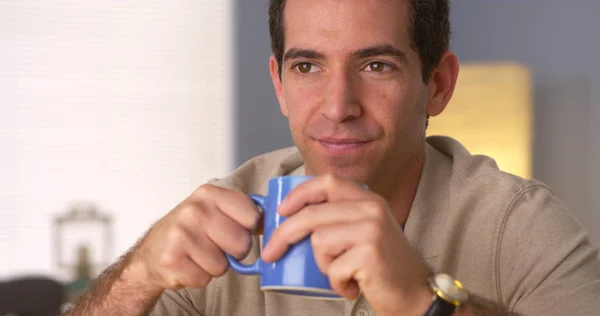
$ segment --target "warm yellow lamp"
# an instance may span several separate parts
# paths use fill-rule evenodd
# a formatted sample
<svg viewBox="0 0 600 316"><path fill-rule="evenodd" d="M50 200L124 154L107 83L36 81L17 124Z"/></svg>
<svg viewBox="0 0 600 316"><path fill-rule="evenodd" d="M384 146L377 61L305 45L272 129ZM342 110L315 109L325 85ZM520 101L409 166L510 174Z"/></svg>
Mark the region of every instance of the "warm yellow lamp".
<svg viewBox="0 0 600 316"><path fill-rule="evenodd" d="M532 88L530 72L526 67L515 63L477 63L475 64L461 64L460 72L453 98L447 108L440 116L430 119L430 125L428 129L428 135L443 135L450 136L460 141L472 154L484 154L495 159L500 169L529 179L532 174L532 112Z"/></svg>

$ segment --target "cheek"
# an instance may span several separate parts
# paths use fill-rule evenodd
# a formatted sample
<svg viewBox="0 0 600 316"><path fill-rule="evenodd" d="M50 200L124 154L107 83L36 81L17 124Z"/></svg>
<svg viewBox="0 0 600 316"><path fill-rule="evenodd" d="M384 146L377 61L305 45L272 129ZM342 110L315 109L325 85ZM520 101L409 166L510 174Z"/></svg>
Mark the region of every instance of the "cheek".
<svg viewBox="0 0 600 316"><path fill-rule="evenodd" d="M375 88L371 88L363 103L367 110L374 117L385 126L389 126L398 122L408 108L409 100L406 89L398 85L388 85L384 86L380 86Z"/></svg>
<svg viewBox="0 0 600 316"><path fill-rule="evenodd" d="M412 130L419 120L420 106L419 98L418 87L414 87L404 84L395 83L389 85L374 87L365 91L369 91L364 103L370 116L382 126L386 134L391 137L391 142L396 142L396 138L401 138L406 136L407 131Z"/></svg>
<svg viewBox="0 0 600 316"><path fill-rule="evenodd" d="M318 108L321 101L320 96L322 95L320 86L316 84L308 85L302 85L291 83L284 90L284 97L288 113L288 117L291 128L296 130L304 127L314 114L318 112Z"/></svg>

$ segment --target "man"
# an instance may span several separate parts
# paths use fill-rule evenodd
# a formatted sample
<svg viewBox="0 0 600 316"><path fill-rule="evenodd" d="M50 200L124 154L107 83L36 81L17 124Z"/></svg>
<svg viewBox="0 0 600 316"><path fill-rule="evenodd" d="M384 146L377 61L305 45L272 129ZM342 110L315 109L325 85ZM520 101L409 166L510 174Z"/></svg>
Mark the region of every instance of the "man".
<svg viewBox="0 0 600 316"><path fill-rule="evenodd" d="M449 49L448 0L271 0L269 12L273 55L270 60L270 71L281 111L288 119L296 148L285 149L254 158L226 178L204 185L152 227L142 240L105 272L71 312L75 315L273 315L450 315L454 309L443 290L433 291L427 280L441 271L462 282L469 293L469 300L453 302L460 306L453 315L507 315L515 313L527 315L592 315L600 310L600 266L595 248L590 245L587 234L545 185L500 172L490 158L470 155L457 141L442 137L424 139L428 118L442 113L453 92L459 68L457 58ZM330 279L333 289L347 300L323 301L260 292L257 277L242 276L228 270L225 253L252 260L261 255L266 262L279 259L288 246L310 234L318 266ZM275 233L260 255L256 239L250 235L259 222L259 214L246 193L264 193L267 178L291 174L305 174L318 176L294 189L278 211L290 217ZM367 183L368 190L356 183Z"/></svg>

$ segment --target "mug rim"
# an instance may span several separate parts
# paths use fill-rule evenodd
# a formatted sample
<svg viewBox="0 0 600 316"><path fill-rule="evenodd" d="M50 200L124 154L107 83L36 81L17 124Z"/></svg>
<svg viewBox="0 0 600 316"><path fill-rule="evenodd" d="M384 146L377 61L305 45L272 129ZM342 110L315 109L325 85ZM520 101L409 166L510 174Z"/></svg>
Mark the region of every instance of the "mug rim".
<svg viewBox="0 0 600 316"><path fill-rule="evenodd" d="M273 177L269 179L269 182L274 181L285 180L290 179L307 180L308 180L315 177L314 176L302 175L282 175L284 176Z"/></svg>

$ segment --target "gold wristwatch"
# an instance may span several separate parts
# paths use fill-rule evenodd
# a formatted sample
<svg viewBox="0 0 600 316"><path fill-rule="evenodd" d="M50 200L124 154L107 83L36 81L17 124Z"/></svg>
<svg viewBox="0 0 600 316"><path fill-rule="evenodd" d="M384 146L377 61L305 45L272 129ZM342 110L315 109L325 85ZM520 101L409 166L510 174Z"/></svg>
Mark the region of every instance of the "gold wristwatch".
<svg viewBox="0 0 600 316"><path fill-rule="evenodd" d="M433 293L432 303L424 316L450 316L466 302L468 298L468 294L461 282L444 273L437 273L429 279L429 285L434 294Z"/></svg>

